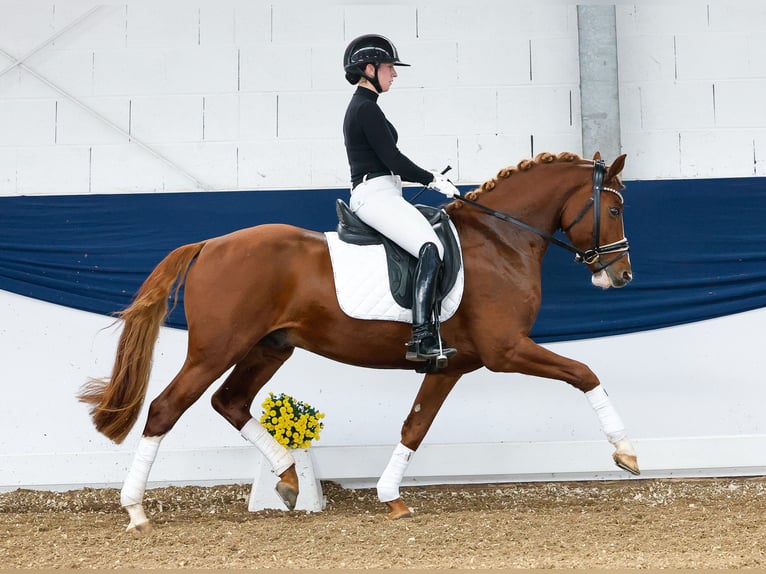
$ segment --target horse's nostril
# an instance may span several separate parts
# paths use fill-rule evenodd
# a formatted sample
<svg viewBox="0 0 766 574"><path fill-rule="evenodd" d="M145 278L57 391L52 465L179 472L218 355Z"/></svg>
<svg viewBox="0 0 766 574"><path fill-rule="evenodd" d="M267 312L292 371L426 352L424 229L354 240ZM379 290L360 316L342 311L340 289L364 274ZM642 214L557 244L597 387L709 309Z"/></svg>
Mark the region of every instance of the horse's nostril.
<svg viewBox="0 0 766 574"><path fill-rule="evenodd" d="M632 279L632 273L629 271L624 271L623 274L623 278L625 282L630 282Z"/></svg>

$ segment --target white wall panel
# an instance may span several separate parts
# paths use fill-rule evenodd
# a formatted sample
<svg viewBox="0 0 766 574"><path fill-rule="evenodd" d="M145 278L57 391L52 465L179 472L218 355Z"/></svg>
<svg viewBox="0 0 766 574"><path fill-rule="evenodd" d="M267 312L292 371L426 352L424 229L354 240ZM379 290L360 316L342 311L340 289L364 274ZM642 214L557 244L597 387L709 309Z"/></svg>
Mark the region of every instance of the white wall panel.
<svg viewBox="0 0 766 574"><path fill-rule="evenodd" d="M743 128L762 128L766 126L766 78L761 79L734 81L723 81L715 83L715 111L716 125L726 128L738 127Z"/></svg>
<svg viewBox="0 0 766 574"><path fill-rule="evenodd" d="M505 88L498 91L498 99L497 110L499 132L506 133L521 130L531 133L557 131L580 131L579 112L579 98L575 97L573 90L567 87L543 87L529 86L527 87ZM528 112L531 107L544 112L538 115L532 115Z"/></svg>
<svg viewBox="0 0 766 574"><path fill-rule="evenodd" d="M257 91L272 92L302 90L306 91L311 89L311 68L312 52L310 47L301 45L274 45L265 44L240 49L240 76L239 90L246 92Z"/></svg>
<svg viewBox="0 0 766 574"><path fill-rule="evenodd" d="M708 11L709 3L697 2L690 0L672 2L638 2L630 4L616 4L616 15L618 29L627 34L649 35L700 32L705 32L709 28ZM727 6L729 2L721 2L719 6ZM757 0L749 4L757 4Z"/></svg>
<svg viewBox="0 0 766 574"><path fill-rule="evenodd" d="M320 148L324 143L323 139L312 142L305 140L278 139L272 141L260 142L254 141L240 143L239 148L239 170L238 177L239 187L245 189L261 188L308 187L312 185L312 157L314 150Z"/></svg>
<svg viewBox="0 0 766 574"><path fill-rule="evenodd" d="M127 7L127 21L126 44L129 48L160 47L189 47L198 45L200 36L200 10L196 2L128 2Z"/></svg>
<svg viewBox="0 0 766 574"><path fill-rule="evenodd" d="M235 43L238 47L248 47L253 45L271 42L272 30L272 14L273 8L271 4L260 0L248 2L233 2L232 6L234 23ZM226 10L226 4L222 8L217 2L214 9Z"/></svg>
<svg viewBox="0 0 766 574"><path fill-rule="evenodd" d="M533 39L531 49L531 72L532 82L536 84L572 84L575 88L579 83L578 38L574 33L572 36L563 38L549 38Z"/></svg>
<svg viewBox="0 0 766 574"><path fill-rule="evenodd" d="M618 68L619 82L623 85L635 82L674 82L676 73L675 46L673 35L626 35L618 38ZM622 96L620 102L622 110Z"/></svg>
<svg viewBox="0 0 766 574"><path fill-rule="evenodd" d="M0 6L3 16L0 20L0 48L16 55L21 56L34 48L56 32L53 26L54 1L26 2L13 2L5 1Z"/></svg>
<svg viewBox="0 0 766 574"><path fill-rule="evenodd" d="M17 185L16 193L22 195L82 194L90 192L90 149L86 146L35 146L18 149L16 168Z"/></svg>
<svg viewBox="0 0 766 574"><path fill-rule="evenodd" d="M270 41L278 45L307 45L312 46L329 42L342 42L344 38L344 5L310 2L276 2L271 5L271 36Z"/></svg>
<svg viewBox="0 0 766 574"><path fill-rule="evenodd" d="M483 38L467 38L458 42L457 51L458 81L460 85L491 86L502 86L524 84L530 84L530 52L531 42L523 36L504 36L496 39L490 47Z"/></svg>
<svg viewBox="0 0 766 574"><path fill-rule="evenodd" d="M131 99L131 134L145 142L185 142L198 141L202 140L203 114L203 102L201 96L158 96L156 97L136 97Z"/></svg>
<svg viewBox="0 0 766 574"><path fill-rule="evenodd" d="M92 95L93 89L93 52L85 50L47 50L34 55L23 64L59 88L77 97ZM57 91L53 88L46 86L42 88L52 95L58 95ZM42 86L43 84L39 79L31 78L32 82ZM17 58L22 55L16 54Z"/></svg>
<svg viewBox="0 0 766 574"><path fill-rule="evenodd" d="M498 121L497 98L496 90L487 88L455 89L448 98L444 98L442 92L428 89L423 91L425 133L437 135L453 135L457 133L468 135L479 134L493 134L499 131Z"/></svg>
<svg viewBox="0 0 766 574"><path fill-rule="evenodd" d="M88 109L93 110L102 117L106 118L115 125L127 133L130 125L130 102L127 97L121 98L86 98L78 99L87 107L85 108L68 99L62 98L58 100L56 119L56 143L64 145L79 144L88 146L106 144L128 143L128 137L89 112Z"/></svg>
<svg viewBox="0 0 766 574"><path fill-rule="evenodd" d="M647 84L640 87L641 111L642 127L647 130L668 129L674 130L686 128L712 128L714 124L714 103L712 82L699 81L671 84Z"/></svg>
<svg viewBox="0 0 766 574"><path fill-rule="evenodd" d="M10 99L4 101L0 108L0 145L17 146L24 146L37 145L46 146L54 143L55 133L56 103L55 99Z"/></svg>
<svg viewBox="0 0 766 574"><path fill-rule="evenodd" d="M183 176L145 150L133 144L101 145L92 148L91 169L91 193L130 193L194 189L193 182Z"/></svg>
<svg viewBox="0 0 766 574"><path fill-rule="evenodd" d="M680 157L680 134L675 131L659 131L649 132L645 131L631 132L622 132L622 149L628 156L623 174L624 179L660 179L667 178L674 179L682 177Z"/></svg>
<svg viewBox="0 0 766 574"><path fill-rule="evenodd" d="M342 126L345 110L348 103L349 96L340 92L327 92L318 94L298 92L280 94L278 102L278 138L310 139L342 136Z"/></svg>
<svg viewBox="0 0 766 574"><path fill-rule="evenodd" d="M0 147L0 196L11 196L17 194L17 171L16 167L17 161L17 148Z"/></svg>
<svg viewBox="0 0 766 574"><path fill-rule="evenodd" d="M750 56L748 51L749 43L748 37L740 33L722 34L703 33L695 35L679 35L675 37L677 60L677 77L679 81L712 79L725 80L735 78L748 78L751 73Z"/></svg>
<svg viewBox="0 0 766 574"><path fill-rule="evenodd" d="M714 133L706 131L682 131L680 135L680 147L681 169L683 173L694 177L709 178L725 177L733 171L740 174L757 175L756 171L754 141L753 135L750 131L736 130L718 130Z"/></svg>
<svg viewBox="0 0 766 574"><path fill-rule="evenodd" d="M469 182L479 184L494 177L500 169L512 165L516 165L521 158L529 157L531 153L531 144L530 133L517 133L502 135L462 136L458 138L459 168L458 176L461 182Z"/></svg>
<svg viewBox="0 0 766 574"><path fill-rule="evenodd" d="M93 0L70 0L65 2L56 2L52 20L54 30L58 31L73 23L96 8L95 12L78 23L71 33L64 34L55 40L53 45L56 49L69 50L87 50L92 51L95 46L102 48L117 48L124 47L126 43L127 23L127 5L123 3L102 4ZM45 38L41 37L38 41L42 42Z"/></svg>
<svg viewBox="0 0 766 574"><path fill-rule="evenodd" d="M343 25L346 42L360 35L373 32L384 35L392 40L396 39L396 44L402 44L419 37L419 29L418 6L412 3L390 4L369 4L361 2L346 5L343 14ZM429 39L426 34L424 38Z"/></svg>

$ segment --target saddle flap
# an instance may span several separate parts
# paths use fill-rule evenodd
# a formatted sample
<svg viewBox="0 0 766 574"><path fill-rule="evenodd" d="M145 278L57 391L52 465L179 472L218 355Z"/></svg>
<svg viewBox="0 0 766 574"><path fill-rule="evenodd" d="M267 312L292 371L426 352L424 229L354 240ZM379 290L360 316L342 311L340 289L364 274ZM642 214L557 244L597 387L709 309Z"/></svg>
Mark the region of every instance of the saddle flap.
<svg viewBox="0 0 766 574"><path fill-rule="evenodd" d="M413 277L417 259L392 241L359 219L342 199L338 198L336 202L336 210L339 220L337 231L340 240L357 245L372 245L383 244L385 248L390 289L396 303L405 308L412 308ZM437 291L437 302L441 300L454 287L462 262L460 248L448 215L443 209L419 204L416 207L432 226L444 248L444 258Z"/></svg>

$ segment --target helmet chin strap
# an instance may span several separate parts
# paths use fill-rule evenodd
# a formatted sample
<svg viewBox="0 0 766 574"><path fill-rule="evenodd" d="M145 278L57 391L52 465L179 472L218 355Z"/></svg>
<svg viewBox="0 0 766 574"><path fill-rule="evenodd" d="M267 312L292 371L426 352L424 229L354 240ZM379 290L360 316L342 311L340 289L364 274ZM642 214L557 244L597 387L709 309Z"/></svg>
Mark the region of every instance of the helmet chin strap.
<svg viewBox="0 0 766 574"><path fill-rule="evenodd" d="M373 85L376 90L378 94L382 93L382 89L379 82L378 75L378 71L379 65L373 64L375 71L374 77L369 76L365 73L363 73L363 77Z"/></svg>

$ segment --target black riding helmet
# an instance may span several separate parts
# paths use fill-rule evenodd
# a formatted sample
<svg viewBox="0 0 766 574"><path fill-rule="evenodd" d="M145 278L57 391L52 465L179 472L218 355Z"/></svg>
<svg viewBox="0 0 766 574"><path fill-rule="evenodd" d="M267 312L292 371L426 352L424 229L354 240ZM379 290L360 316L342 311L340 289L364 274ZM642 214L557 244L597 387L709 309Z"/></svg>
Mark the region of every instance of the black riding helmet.
<svg viewBox="0 0 766 574"><path fill-rule="evenodd" d="M381 35L369 34L355 38L347 47L344 54L344 67L346 80L352 84L356 84L362 76L368 79L380 93L381 88L378 82L377 71L380 64L385 63L392 63L399 66L408 66L410 65L400 61L396 48L391 41ZM374 77L367 76L364 71L366 65L372 63L375 67L375 73Z"/></svg>

